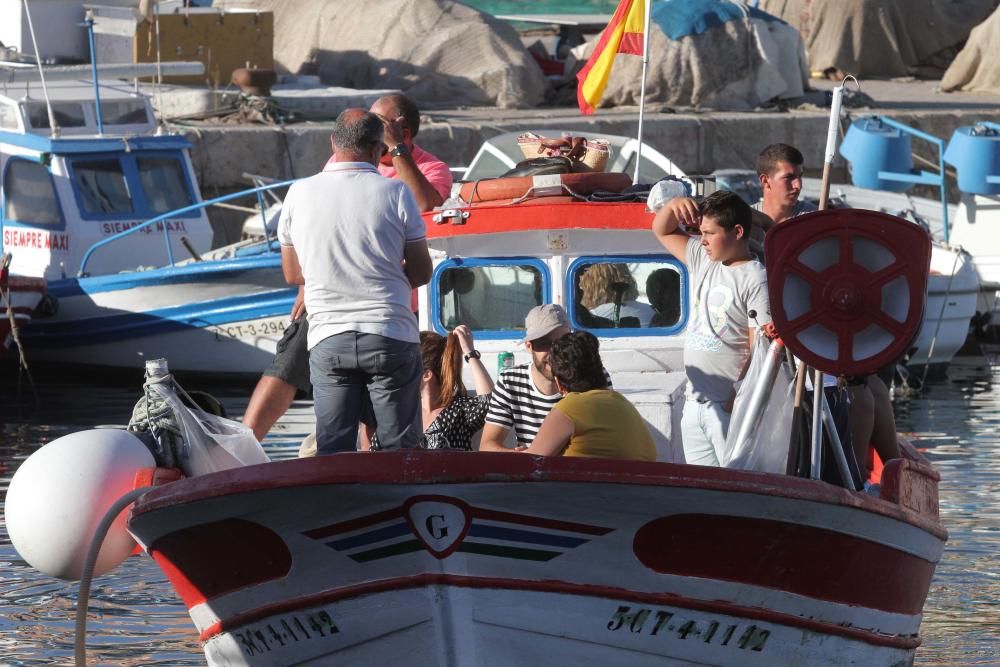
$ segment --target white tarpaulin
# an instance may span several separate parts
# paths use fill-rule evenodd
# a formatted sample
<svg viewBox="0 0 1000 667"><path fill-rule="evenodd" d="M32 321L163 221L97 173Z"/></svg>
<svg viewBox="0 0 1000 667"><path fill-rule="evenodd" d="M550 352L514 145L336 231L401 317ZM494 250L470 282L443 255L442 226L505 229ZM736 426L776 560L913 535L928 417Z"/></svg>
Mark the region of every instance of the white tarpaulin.
<svg viewBox="0 0 1000 667"><path fill-rule="evenodd" d="M941 90L948 92L956 91L979 92L1000 92L1000 16L1000 8L985 21L973 30L965 46L945 73L941 82Z"/></svg>
<svg viewBox="0 0 1000 667"><path fill-rule="evenodd" d="M533 107L542 102L547 81L511 25L453 0L367 0L361 1L293 0L217 0L215 5L249 7L275 13L274 60L279 71L318 74L326 85L356 88L389 88L402 90L422 107L456 107L466 105L486 105L507 108Z"/></svg>
<svg viewBox="0 0 1000 667"><path fill-rule="evenodd" d="M803 96L808 79L803 41L797 30L776 18L734 0L659 0L652 5L646 95L647 104L736 110L753 108L774 100ZM641 57L620 54L615 60L612 73L600 105L606 107L638 104L640 95ZM593 50L596 39L578 48L575 56L584 62Z"/></svg>
<svg viewBox="0 0 1000 667"><path fill-rule="evenodd" d="M800 30L805 40L811 70L820 72L835 71L869 77L940 76L969 35L971 29L985 18L996 5L995 0L760 0L760 8L782 18Z"/></svg>

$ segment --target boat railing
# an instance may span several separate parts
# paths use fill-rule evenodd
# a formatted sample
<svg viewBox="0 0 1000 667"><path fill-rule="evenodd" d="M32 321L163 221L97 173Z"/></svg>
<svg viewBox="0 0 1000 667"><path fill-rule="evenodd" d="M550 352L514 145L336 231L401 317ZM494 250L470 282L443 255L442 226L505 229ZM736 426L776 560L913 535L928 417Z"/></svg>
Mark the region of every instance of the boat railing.
<svg viewBox="0 0 1000 667"><path fill-rule="evenodd" d="M76 277L87 277L86 269L88 262L96 251L121 239L139 232L159 223L164 223L170 218L197 211L211 206L252 195L256 196L259 210L264 223L265 239L270 247L271 241L266 222L266 208L263 193L290 186L295 180L287 180L267 184L217 197L167 212L147 220L140 224L95 243L85 252ZM176 265L168 231L168 225L161 224L169 264L170 268Z"/></svg>

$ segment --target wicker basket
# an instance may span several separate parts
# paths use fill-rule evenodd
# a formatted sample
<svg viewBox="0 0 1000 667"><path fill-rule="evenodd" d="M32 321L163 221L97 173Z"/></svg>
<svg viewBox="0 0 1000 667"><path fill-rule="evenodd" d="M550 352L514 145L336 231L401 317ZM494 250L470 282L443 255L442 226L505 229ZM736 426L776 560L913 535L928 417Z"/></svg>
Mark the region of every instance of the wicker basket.
<svg viewBox="0 0 1000 667"><path fill-rule="evenodd" d="M586 171L601 172L606 169L611 155L610 144L605 140L596 139L592 140L589 139L584 142L586 149L582 156L578 161L574 171Z"/></svg>
<svg viewBox="0 0 1000 667"><path fill-rule="evenodd" d="M528 132L518 136L517 143L526 160L541 157L561 156L568 157L573 163L573 172L580 172L605 171L611 155L610 146L606 140L596 139L587 139L583 137L563 137L559 139L549 139L533 133Z"/></svg>

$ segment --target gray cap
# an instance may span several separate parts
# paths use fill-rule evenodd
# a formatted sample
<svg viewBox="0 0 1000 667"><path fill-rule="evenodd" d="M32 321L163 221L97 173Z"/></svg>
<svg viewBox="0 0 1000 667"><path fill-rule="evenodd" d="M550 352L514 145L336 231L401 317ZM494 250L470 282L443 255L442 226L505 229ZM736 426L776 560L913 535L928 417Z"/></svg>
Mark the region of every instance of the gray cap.
<svg viewBox="0 0 1000 667"><path fill-rule="evenodd" d="M531 341L539 339L560 327L571 327L567 312L559 304L542 304L531 309L528 313L525 320L526 329L524 341Z"/></svg>

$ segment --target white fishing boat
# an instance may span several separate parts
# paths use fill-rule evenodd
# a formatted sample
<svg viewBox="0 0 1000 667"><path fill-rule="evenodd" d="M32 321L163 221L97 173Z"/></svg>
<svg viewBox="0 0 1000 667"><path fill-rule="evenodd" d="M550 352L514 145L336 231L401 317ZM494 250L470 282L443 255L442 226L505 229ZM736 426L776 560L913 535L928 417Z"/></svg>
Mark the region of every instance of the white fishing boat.
<svg viewBox="0 0 1000 667"><path fill-rule="evenodd" d="M359 453L250 465L179 480L177 471L152 468L154 457L138 437L111 430L84 432L47 445L21 466L11 483L5 512L11 540L24 558L62 576L81 576L85 548L102 513L114 530L103 551L90 546L90 558L105 572L132 550L129 532L164 571L188 609L210 666L415 662L428 665L483 664L613 664L795 665L808 664L898 665L912 663L920 638L921 611L947 535L938 518L937 474L912 446L883 469L879 497L824 481L819 443L806 460L782 461L780 469L809 470L808 477L668 463L678 447L680 350L676 336L686 323L688 278L685 266L656 247L643 202L596 203L556 193L552 177L501 179L475 191L488 201L426 215L436 264L432 281L421 293L421 326L443 331L462 321L474 327L484 357L519 348L525 310L540 302L562 303L577 326L600 334L602 356L617 389L634 401L656 436L660 463L431 451ZM766 249L816 289L787 291L791 273L774 271L770 298L791 351L833 374L865 372L907 346L919 323L931 246L926 233L911 223L875 213L828 210L782 224L782 235L798 236ZM603 320L582 304L579 286L591 265L624 263L640 285L672 273L646 302L663 320L623 314L624 301ZM75 493L94 500L69 540L49 519L64 503L79 507L62 478L73 474ZM554 179L578 194L622 174L565 174ZM833 267L815 249L838 238L849 249ZM784 457L798 457L785 432L768 444ZM502 196L521 188L541 195L516 203ZM33 507L38 493L54 496L43 517ZM75 471L77 456L88 462L86 476ZM833 340L814 333L819 325L831 327ZM138 498L125 525L120 510Z"/></svg>
<svg viewBox="0 0 1000 667"><path fill-rule="evenodd" d="M937 340L939 347L944 339L947 350L961 329L960 323L966 311L972 309L972 333L981 338L995 325L1000 299L1000 255L996 249L1000 241L997 230L1000 215L1000 124L986 121L956 129L948 142L883 116L859 118L852 123L841 152L850 163L853 185L834 186L831 196L837 197L849 206L860 206L892 212L914 220L927 227L938 242L951 252L961 254L950 261L945 256L932 263L932 284L937 283L936 293L948 296L939 305L929 298L928 311L953 314L944 320L940 330L954 329L954 336L940 335ZM938 172L921 171L914 168L911 141L914 137L936 146L938 157ZM945 164L956 169L960 201L957 206L948 202ZM912 196L906 192L914 183L937 187L941 195L940 201ZM924 345L926 353L916 352L913 358L919 362L923 357L933 364L937 359L930 360L930 346Z"/></svg>
<svg viewBox="0 0 1000 667"><path fill-rule="evenodd" d="M44 89L35 69L13 68L0 93L0 162L4 208L0 218L3 248L12 252L11 274L19 279L36 278L49 282L44 308L30 311L31 321L21 332L32 363L126 368L153 356L170 355L179 371L259 373L273 355L296 293L282 279L277 244L264 239L210 251L213 235L205 206L241 197L240 193L202 202L186 138L160 132L149 99L115 76L142 76L156 71L156 65L98 68L106 77L96 87L93 81L79 81L91 68L67 67L46 70ZM164 63L158 68L169 73L203 68L201 64Z"/></svg>

